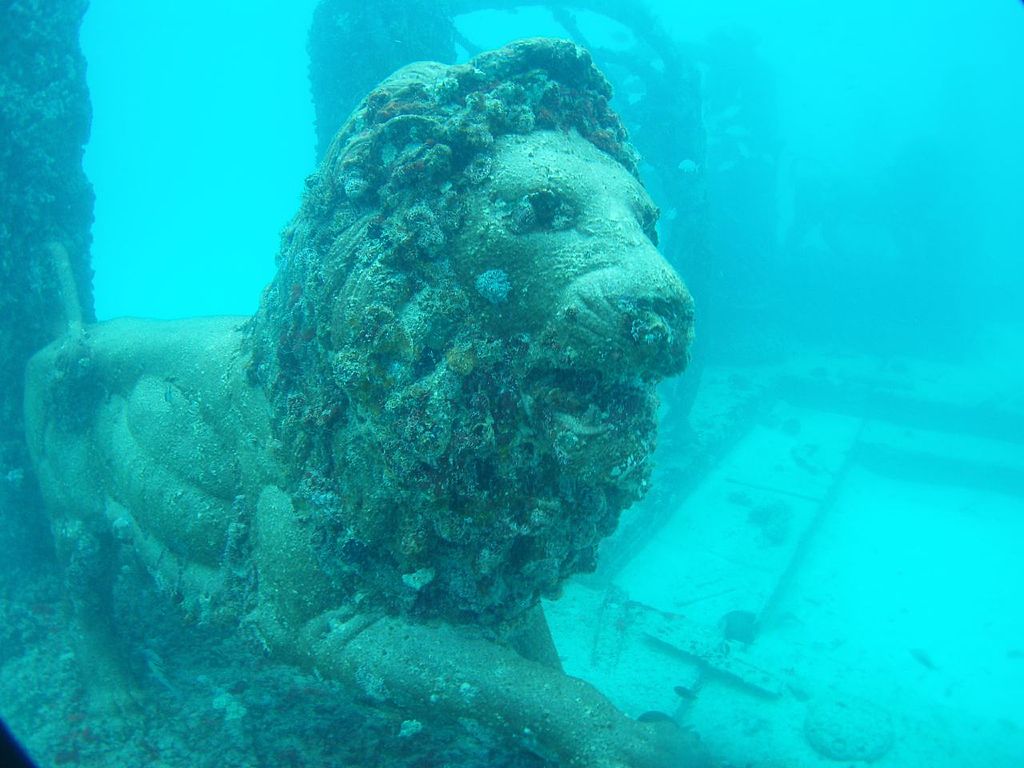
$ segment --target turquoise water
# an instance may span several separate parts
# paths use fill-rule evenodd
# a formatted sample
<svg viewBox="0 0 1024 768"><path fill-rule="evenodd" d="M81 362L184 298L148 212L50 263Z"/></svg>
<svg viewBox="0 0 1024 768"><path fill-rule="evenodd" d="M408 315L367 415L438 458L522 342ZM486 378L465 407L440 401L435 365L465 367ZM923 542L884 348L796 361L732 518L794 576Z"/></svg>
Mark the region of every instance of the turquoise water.
<svg viewBox="0 0 1024 768"><path fill-rule="evenodd" d="M394 588L414 595L382 612L414 616L423 638L377 637L400 661L345 660L269 636L265 593L340 594L364 607L373 601L344 581L361 568L382 568L346 531L319 526L309 553L293 542L323 508L370 504L342 479L361 470L351 449L323 477L312 471L286 481L297 515L273 495L246 496L244 477L260 455L300 450L292 432L261 431L240 383L276 394L273 373L236 366L222 330L187 326L100 325L84 341L107 351L78 374L56 353L50 399L62 380L140 368L132 387L94 386L60 412L78 438L55 442L30 409L26 428L35 463L24 457L0 468L0 503L19 513L4 540L16 555L1 572L0 714L42 765L559 765L594 736L594 708L685 745L647 760L629 751L627 735L598 740L586 766L701 765L691 733L719 766L1012 766L1024 764L1024 614L1020 611L1024 448L1024 220L1019 213L1024 161L1024 8L1019 4L730 2L651 3L652 17L626 3L457 3L449 64L524 37L572 37L589 47L615 89L612 102L641 154L639 174L659 209L658 247L694 295L696 335L687 372L660 383L659 437L648 490L601 546L597 567L543 602L559 665L601 703L565 716L581 730L558 738L518 713L517 672L496 675L492 646L551 675L550 659L483 614L415 613L416 593L452 573L497 568L484 557L457 567L422 554ZM362 19L367 35L343 50L307 44L316 3L122 3L94 0L80 28L93 119L82 165L96 193L91 252L96 320L254 315L279 266L274 259L320 161L316 131L337 92L310 93L311 72L382 78L433 31L396 26L405 13L441 13L413 0L318 19L327 41ZM580 539L587 537L586 484L566 469L609 431L576 401L593 385L573 380L565 410L556 410L564 493L578 501ZM351 311L375 321L373 374L346 397L400 380L401 340L387 333L408 320L366 305ZM180 489L214 489L227 533L203 537L161 516ZM77 420L121 409L133 444L112 425L104 454ZM485 357L455 345L436 354L468 381ZM481 311L505 312L518 294L515 278L487 263L503 288ZM297 323L281 370L312 364L294 340L315 332ZM292 310L314 294L296 278L277 293ZM116 619L84 643L77 623L86 613ZM623 386L598 400L605 417L636 394ZM96 490L110 474L135 490L117 500ZM226 581L208 597L209 573L165 565L198 562ZM326 580L289 581L305 556ZM54 488L66 487L73 512L54 515ZM327 431L348 411L325 409L313 423ZM347 607L308 630L351 625ZM551 710L566 696L560 671L549 689ZM432 446L436 433L406 432L405 444ZM443 380L422 376L424 392L445 393ZM373 418L407 411L384 399ZM423 399L416 418L430 423L434 400ZM506 486L481 470L478 490ZM517 554L535 579L541 558ZM150 439L145 463L130 452ZM501 434L501 418L477 426ZM33 490L40 477L50 513ZM473 639L453 641L449 623ZM615 181L587 193L601 200Z"/></svg>

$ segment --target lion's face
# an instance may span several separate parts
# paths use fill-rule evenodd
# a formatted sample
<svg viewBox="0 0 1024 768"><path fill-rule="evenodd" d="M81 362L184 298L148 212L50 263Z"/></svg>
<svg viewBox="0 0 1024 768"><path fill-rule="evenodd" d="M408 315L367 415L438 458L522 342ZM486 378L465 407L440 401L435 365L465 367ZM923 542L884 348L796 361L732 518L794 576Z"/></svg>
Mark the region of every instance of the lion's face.
<svg viewBox="0 0 1024 768"><path fill-rule="evenodd" d="M315 180L285 241L281 267L254 325L254 375L269 388L299 512L317 525L320 565L351 599L401 612L494 623L516 618L543 596L555 594L568 575L594 567L598 542L615 528L620 512L645 491L655 439L657 380L683 369L692 332L692 303L686 289L654 247L655 207L625 164L626 145L609 154L594 144L619 135L599 89L579 104L570 88L555 101L606 117L586 140L572 128L491 133L484 129L530 92L506 87L508 103L472 96L433 107L448 118L427 117L433 68L416 91L425 101L402 107L425 114L397 116L348 144L339 140ZM358 184L389 158L391 169L372 196ZM472 157L454 170L454 159L472 143Z"/></svg>
<svg viewBox="0 0 1024 768"><path fill-rule="evenodd" d="M475 289L488 328L497 335L527 337L523 399L529 427L543 433L569 475L586 482L620 481L643 466L651 447L656 404L652 392L657 380L683 370L692 333L692 302L683 284L656 249L654 227L658 212L643 187L617 162L574 133L548 131L501 138L496 144L490 180L467 197L467 219L452 256L461 280Z"/></svg>

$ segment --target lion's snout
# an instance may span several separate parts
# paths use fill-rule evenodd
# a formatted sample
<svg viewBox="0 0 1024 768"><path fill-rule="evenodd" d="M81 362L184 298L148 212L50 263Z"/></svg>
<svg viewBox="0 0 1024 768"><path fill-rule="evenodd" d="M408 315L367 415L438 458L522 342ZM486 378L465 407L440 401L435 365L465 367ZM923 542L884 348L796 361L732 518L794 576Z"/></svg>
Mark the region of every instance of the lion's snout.
<svg viewBox="0 0 1024 768"><path fill-rule="evenodd" d="M614 366L621 371L629 371L655 379L677 374L685 368L693 335L693 302L684 284L653 246L614 266L592 271L575 279L563 294L560 308L547 335L558 340L557 347L563 352L564 362L576 366L595 367Z"/></svg>

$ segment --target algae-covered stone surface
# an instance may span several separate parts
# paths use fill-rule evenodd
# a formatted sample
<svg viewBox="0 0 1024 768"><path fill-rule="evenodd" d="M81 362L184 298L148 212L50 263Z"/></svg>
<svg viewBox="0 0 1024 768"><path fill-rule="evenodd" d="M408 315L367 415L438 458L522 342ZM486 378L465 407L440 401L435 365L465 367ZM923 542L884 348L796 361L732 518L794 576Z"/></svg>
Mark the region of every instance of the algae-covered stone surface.
<svg viewBox="0 0 1024 768"><path fill-rule="evenodd" d="M55 338L68 320L63 309L69 306L89 320L92 316L90 254L93 191L82 169L83 148L89 136L91 112L85 77L85 62L79 46L78 32L87 3L82 0L34 0L0 3L0 165L0 413L0 505L6 512L0 535L0 545L11 554L11 562L27 565L43 556L45 536L38 521L38 499L24 442L22 412L24 366L31 354Z"/></svg>
<svg viewBox="0 0 1024 768"><path fill-rule="evenodd" d="M26 429L81 634L73 653L83 669L94 706L120 711L132 708L133 672L118 625L163 627L168 648L195 654L194 637L216 648L246 647L272 665L293 663L336 684L402 740L401 758L439 760L457 743L481 755L497 744L515 765L517 757L590 766L673 766L698 753L691 739L670 723L630 721L591 686L560 671L538 601L556 593L569 574L593 568L598 542L614 529L620 512L646 491L655 436L656 382L684 368L693 327L691 297L654 247L656 210L637 178L635 156L608 102L609 87L583 50L568 42L523 41L455 67L421 63L400 71L367 96L335 139L319 171L308 179L302 208L283 236L277 272L255 317L160 322L127 320L76 328L32 359L27 376ZM229 686L213 698L226 726L244 720L251 704ZM134 663L171 690L159 651ZM359 759L364 739L338 746L340 762ZM181 623L179 644L168 627L167 605Z"/></svg>

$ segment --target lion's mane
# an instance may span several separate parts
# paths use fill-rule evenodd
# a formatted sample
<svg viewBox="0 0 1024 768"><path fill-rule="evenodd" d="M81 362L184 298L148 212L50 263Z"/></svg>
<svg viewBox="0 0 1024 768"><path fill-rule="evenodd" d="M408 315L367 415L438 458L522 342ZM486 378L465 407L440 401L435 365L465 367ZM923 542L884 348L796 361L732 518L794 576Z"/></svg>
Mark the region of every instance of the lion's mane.
<svg viewBox="0 0 1024 768"><path fill-rule="evenodd" d="M390 611L495 623L516 617L543 595L553 594L568 575L593 566L598 541L615 527L620 511L641 494L648 476L646 457L653 448L655 399L650 391L632 392L605 404L638 466L616 478L584 467L568 467L552 431L529 427L538 417L523 394L534 387L567 383L541 381L524 366L532 339L522 335L499 339L478 320L488 293L503 286L465 285L456 278L446 253L462 221L465 191L487 181L495 138L542 129L576 131L636 176L636 158L620 122L609 106L610 87L583 49L564 41L536 40L516 43L458 66L417 63L398 72L369 94L338 134L318 172L308 179L302 208L284 234L276 274L249 329L252 379L267 391L297 510L316 530L321 564L350 599Z"/></svg>

